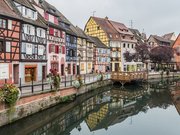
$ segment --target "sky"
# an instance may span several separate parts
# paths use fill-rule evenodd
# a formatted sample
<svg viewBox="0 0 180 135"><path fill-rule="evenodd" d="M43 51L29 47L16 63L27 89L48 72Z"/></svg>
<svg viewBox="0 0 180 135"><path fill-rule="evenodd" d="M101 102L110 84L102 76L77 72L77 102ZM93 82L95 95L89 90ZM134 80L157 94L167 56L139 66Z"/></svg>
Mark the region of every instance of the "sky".
<svg viewBox="0 0 180 135"><path fill-rule="evenodd" d="M117 21L123 23L128 27L131 27L131 23L133 27L134 28L139 29L140 33L144 31L147 35L148 36L151 34L156 35L160 35L160 36L168 33L175 32L176 35L178 35L180 31L180 1L178 0L47 0L49 3L53 5L62 13L76 26L78 26L83 29L90 16L93 16L93 11L95 11L94 16L100 17L103 18L107 16L110 20Z"/></svg>

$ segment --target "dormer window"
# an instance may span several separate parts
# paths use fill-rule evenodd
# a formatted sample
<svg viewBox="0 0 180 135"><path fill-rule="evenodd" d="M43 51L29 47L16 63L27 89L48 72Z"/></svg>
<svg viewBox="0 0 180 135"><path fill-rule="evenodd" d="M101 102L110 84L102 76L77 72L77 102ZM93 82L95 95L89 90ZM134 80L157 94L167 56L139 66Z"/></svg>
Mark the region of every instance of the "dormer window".
<svg viewBox="0 0 180 135"><path fill-rule="evenodd" d="M97 30L100 30L100 26L97 26Z"/></svg>
<svg viewBox="0 0 180 135"><path fill-rule="evenodd" d="M34 20L38 19L37 18L37 12L36 11L26 7L18 3L14 2L16 6L19 11L23 16L24 17Z"/></svg>
<svg viewBox="0 0 180 135"><path fill-rule="evenodd" d="M0 19L0 28L6 28L6 20L2 19Z"/></svg>

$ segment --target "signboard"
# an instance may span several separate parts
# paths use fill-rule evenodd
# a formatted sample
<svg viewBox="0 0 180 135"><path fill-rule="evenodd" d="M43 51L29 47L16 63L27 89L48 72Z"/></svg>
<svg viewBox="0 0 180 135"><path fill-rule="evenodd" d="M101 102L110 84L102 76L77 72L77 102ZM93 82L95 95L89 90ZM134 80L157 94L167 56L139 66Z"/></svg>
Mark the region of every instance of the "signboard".
<svg viewBox="0 0 180 135"><path fill-rule="evenodd" d="M9 79L9 65L7 64L0 64L0 80L3 79Z"/></svg>

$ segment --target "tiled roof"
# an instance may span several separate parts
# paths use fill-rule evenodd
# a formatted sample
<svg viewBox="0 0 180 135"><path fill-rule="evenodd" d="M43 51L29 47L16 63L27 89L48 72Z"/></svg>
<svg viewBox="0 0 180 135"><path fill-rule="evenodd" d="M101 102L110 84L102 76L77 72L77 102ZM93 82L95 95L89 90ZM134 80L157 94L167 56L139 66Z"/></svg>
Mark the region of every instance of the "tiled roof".
<svg viewBox="0 0 180 135"><path fill-rule="evenodd" d="M108 50L108 47L104 44L101 42L99 38L90 36L91 39L93 40L96 47L97 48L107 48Z"/></svg>
<svg viewBox="0 0 180 135"><path fill-rule="evenodd" d="M77 26L76 25L77 36L83 38L87 39L87 36L83 30Z"/></svg>
<svg viewBox="0 0 180 135"><path fill-rule="evenodd" d="M124 40L126 39L122 39L120 35L121 33L122 35L125 34L123 35L133 36L133 34L124 24L110 20L106 17L107 18L91 17L97 24L98 25L105 31L109 39L114 40Z"/></svg>
<svg viewBox="0 0 180 135"><path fill-rule="evenodd" d="M21 18L13 11L14 10L10 8L12 8L10 4L9 5L9 1L5 0L0 0L0 6L1 4L0 9L0 15L2 15L14 18L19 19Z"/></svg>
<svg viewBox="0 0 180 135"><path fill-rule="evenodd" d="M171 41L164 38L156 35L152 35L155 39L161 42L165 42L170 43Z"/></svg>
<svg viewBox="0 0 180 135"><path fill-rule="evenodd" d="M130 28L128 29L133 33L135 37L138 41L139 44L143 44L145 42L146 38L145 39L141 33L140 33L138 29L134 29Z"/></svg>
<svg viewBox="0 0 180 135"><path fill-rule="evenodd" d="M107 33L109 38L112 38L108 35L111 34L111 35L114 34L118 34L118 33L115 29L111 24L108 19L96 17L92 17L95 22Z"/></svg>
<svg viewBox="0 0 180 135"><path fill-rule="evenodd" d="M109 20L109 21L116 30L117 31L122 34L125 34L132 35L134 34L130 31L129 30L124 24L117 22Z"/></svg>
<svg viewBox="0 0 180 135"><path fill-rule="evenodd" d="M22 5L27 7L33 10L36 10L30 3L28 0L12 0L20 4L22 4Z"/></svg>
<svg viewBox="0 0 180 135"><path fill-rule="evenodd" d="M31 23L30 24L45 28L47 28L46 23L43 17L38 13L38 15L37 20L34 20L23 17L22 14L21 14L12 0L8 0L9 4L11 5L13 9L16 13L17 14L18 14L23 21L27 23ZM31 9L34 9L36 11L35 9L31 4L29 1L30 0L14 0L16 1L20 4L24 5L24 6L29 7L33 7ZM28 4L26 5L23 4ZM23 3L20 3L21 2Z"/></svg>
<svg viewBox="0 0 180 135"><path fill-rule="evenodd" d="M170 33L169 33L162 36L164 38L168 40L172 40L171 39L174 34L174 32Z"/></svg>
<svg viewBox="0 0 180 135"><path fill-rule="evenodd" d="M59 16L56 8L55 7L44 0L42 3L42 8L43 6L44 10L53 15L58 17Z"/></svg>

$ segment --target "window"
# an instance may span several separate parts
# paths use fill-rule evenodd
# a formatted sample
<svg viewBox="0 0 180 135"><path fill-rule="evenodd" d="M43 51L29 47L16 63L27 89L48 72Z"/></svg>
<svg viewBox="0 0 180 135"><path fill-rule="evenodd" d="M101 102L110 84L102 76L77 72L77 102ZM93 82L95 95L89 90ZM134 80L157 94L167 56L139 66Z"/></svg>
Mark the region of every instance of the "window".
<svg viewBox="0 0 180 135"><path fill-rule="evenodd" d="M10 29L11 31L12 27L12 20L8 20L8 29Z"/></svg>
<svg viewBox="0 0 180 135"><path fill-rule="evenodd" d="M128 43L128 49L130 47Z"/></svg>
<svg viewBox="0 0 180 135"><path fill-rule="evenodd" d="M0 52L3 52L3 41L0 41Z"/></svg>
<svg viewBox="0 0 180 135"><path fill-rule="evenodd" d="M89 29L87 28L86 32L89 32Z"/></svg>
<svg viewBox="0 0 180 135"><path fill-rule="evenodd" d="M132 48L134 48L134 45L132 43Z"/></svg>
<svg viewBox="0 0 180 135"><path fill-rule="evenodd" d="M49 28L49 34L54 36L54 29L53 28Z"/></svg>
<svg viewBox="0 0 180 135"><path fill-rule="evenodd" d="M55 54L55 45L51 44L49 46L49 53L54 52Z"/></svg>
<svg viewBox="0 0 180 135"><path fill-rule="evenodd" d="M125 42L123 45L123 48L127 47L126 46Z"/></svg>
<svg viewBox="0 0 180 135"><path fill-rule="evenodd" d="M100 26L97 26L97 30L100 30Z"/></svg>
<svg viewBox="0 0 180 135"><path fill-rule="evenodd" d="M0 19L0 28L6 28L6 20L2 19Z"/></svg>
<svg viewBox="0 0 180 135"><path fill-rule="evenodd" d="M45 12L44 14L45 20L49 20L49 14Z"/></svg>
<svg viewBox="0 0 180 135"><path fill-rule="evenodd" d="M10 42L6 42L6 52L11 52L11 43Z"/></svg>

